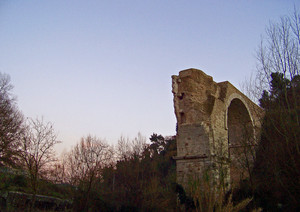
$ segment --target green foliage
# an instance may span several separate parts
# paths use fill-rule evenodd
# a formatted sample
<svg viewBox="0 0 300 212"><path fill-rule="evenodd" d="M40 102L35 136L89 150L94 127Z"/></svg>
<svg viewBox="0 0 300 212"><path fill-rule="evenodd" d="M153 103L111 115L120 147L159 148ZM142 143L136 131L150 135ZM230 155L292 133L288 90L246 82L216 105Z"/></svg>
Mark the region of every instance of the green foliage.
<svg viewBox="0 0 300 212"><path fill-rule="evenodd" d="M299 90L300 76L296 75L292 78L291 82L289 79L285 78L283 73L276 72L271 74L270 88L269 92L265 90L263 92L261 99L259 100L260 104L260 106L267 110L268 111L273 110L277 110L279 109L283 111L289 109L291 108L289 107L297 107L298 104L297 95L299 95ZM293 108L296 109L298 108Z"/></svg>
<svg viewBox="0 0 300 212"><path fill-rule="evenodd" d="M26 176L22 174L14 173L15 170L8 168L2 168L0 174L0 191L25 191L28 189L28 185Z"/></svg>
<svg viewBox="0 0 300 212"><path fill-rule="evenodd" d="M116 165L105 168L102 175L102 181L100 186L102 191L103 201L112 206L117 211L161 211L172 210L176 208L176 195L173 186L176 180L175 173L175 162L172 157L176 155L176 142L174 138L169 138L165 139L162 135L153 134L150 139L151 144L144 147L140 154L135 153L139 151L134 151L117 161Z"/></svg>
<svg viewBox="0 0 300 212"><path fill-rule="evenodd" d="M257 204L268 210L295 210L300 209L300 159L300 126L299 122L300 108L300 86L299 75L294 76L291 80L286 79L282 73L271 73L270 92L264 91L260 103L265 110L265 115L262 126L262 130L261 141L258 148L255 164L253 172L256 180L255 184L256 186L255 190Z"/></svg>
<svg viewBox="0 0 300 212"><path fill-rule="evenodd" d="M50 181L41 179L39 181L39 185L38 194L48 196L54 197L62 199L70 199L73 187L74 186L72 186L68 184L55 184Z"/></svg>
<svg viewBox="0 0 300 212"><path fill-rule="evenodd" d="M265 116L262 122L261 142L259 144L254 165L253 173L255 180L254 192L256 203L268 211L300 211L300 148L300 77L299 73L300 61L300 15L295 6L293 15L281 17L280 22L276 23L270 23L266 30L266 38L267 42L262 42L258 54L258 71L259 85L265 89L260 100L260 104L265 110Z"/></svg>

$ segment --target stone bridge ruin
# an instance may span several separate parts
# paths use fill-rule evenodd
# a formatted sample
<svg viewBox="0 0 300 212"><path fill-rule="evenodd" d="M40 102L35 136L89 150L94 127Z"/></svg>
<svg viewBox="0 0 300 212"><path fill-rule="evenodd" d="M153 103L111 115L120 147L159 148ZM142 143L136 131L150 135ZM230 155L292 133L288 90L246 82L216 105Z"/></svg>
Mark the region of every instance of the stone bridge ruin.
<svg viewBox="0 0 300 212"><path fill-rule="evenodd" d="M177 120L177 157L176 155L177 182L185 187L190 177L203 175L204 171L208 169L212 169L217 172L220 166L225 167L226 173L226 182L238 181L246 176L250 168L253 157L253 149L257 143L257 138L259 138L260 124L260 119L263 113L262 109L254 103L228 81L218 83L214 82L212 77L205 74L203 71L195 69L188 69L180 72L178 76L172 76L172 90L174 97L174 107Z"/></svg>

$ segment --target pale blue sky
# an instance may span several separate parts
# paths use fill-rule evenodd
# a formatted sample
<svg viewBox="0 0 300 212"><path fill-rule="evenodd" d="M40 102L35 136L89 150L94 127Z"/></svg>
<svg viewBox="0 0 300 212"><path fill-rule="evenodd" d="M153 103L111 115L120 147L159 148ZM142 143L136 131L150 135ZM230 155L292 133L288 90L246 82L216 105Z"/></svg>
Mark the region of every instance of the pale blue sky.
<svg viewBox="0 0 300 212"><path fill-rule="evenodd" d="M227 80L233 83L236 87L255 70L255 51L266 26L270 20L278 21L281 16L292 13L294 5L299 9L300 1L278 0L263 1L259 0L223 0L183 1L169 0L146 1L141 0L103 1L82 0L78 1L51 0L47 1L19 0L0 0L0 72L8 73L11 77L19 107L27 117L43 116L47 120L53 122L62 142L60 149L73 145L89 133L105 139L110 143L116 143L120 135L134 137L139 131L148 138L153 132L165 135L174 135L176 122L174 113L171 89L171 75L177 74L181 70L189 68L198 68L210 75L218 82Z"/></svg>

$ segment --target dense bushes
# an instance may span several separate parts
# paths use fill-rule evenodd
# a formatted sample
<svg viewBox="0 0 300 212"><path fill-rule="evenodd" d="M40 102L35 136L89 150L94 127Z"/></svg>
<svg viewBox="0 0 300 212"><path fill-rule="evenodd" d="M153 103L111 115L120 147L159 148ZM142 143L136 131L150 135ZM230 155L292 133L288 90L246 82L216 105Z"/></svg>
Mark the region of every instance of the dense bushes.
<svg viewBox="0 0 300 212"><path fill-rule="evenodd" d="M284 210L293 210L300 209L300 157L300 126L299 122L300 108L300 75L294 76L291 81L287 79L281 73L274 73L270 76L272 77L270 93L265 92L260 100L261 105L265 110L265 116L263 121L262 130L261 141L258 149L253 171L255 178L255 189L257 200L261 206L268 210L274 210L280 208Z"/></svg>
<svg viewBox="0 0 300 212"><path fill-rule="evenodd" d="M162 211L171 210L176 208L176 194L173 188L175 181L175 161L171 158L176 155L176 144L174 138L165 138L160 135L153 134L150 139L152 144L148 145L143 141L143 138L139 137L132 141L121 140L118 144L122 146L122 150L127 149L128 151L118 152L118 157L116 162L106 167L102 170L102 174L93 188L91 197L88 201L88 208L92 207L96 210L115 211ZM86 200L82 192L78 192L74 202L78 204L77 209L84 210L83 206L79 205Z"/></svg>

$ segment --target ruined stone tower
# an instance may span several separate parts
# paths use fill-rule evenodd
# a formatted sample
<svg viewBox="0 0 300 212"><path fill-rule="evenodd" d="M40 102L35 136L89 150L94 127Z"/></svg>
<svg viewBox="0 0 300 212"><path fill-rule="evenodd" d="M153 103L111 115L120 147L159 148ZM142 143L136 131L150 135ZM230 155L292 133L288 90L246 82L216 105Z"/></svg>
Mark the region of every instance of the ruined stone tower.
<svg viewBox="0 0 300 212"><path fill-rule="evenodd" d="M195 69L188 69L180 72L178 76L172 76L172 90L174 97L174 107L177 120L177 156L175 157L177 169L177 182L185 187L188 181L190 176L201 176L206 169L212 169L218 166L221 160L227 170L228 176L228 180L236 180L246 175L238 161L244 157L242 153L245 146L252 148L256 144L260 127L260 118L262 114L262 109L254 103L231 84L227 81L218 83L214 82L212 77L205 74L203 71ZM248 160L247 156L243 159Z"/></svg>

